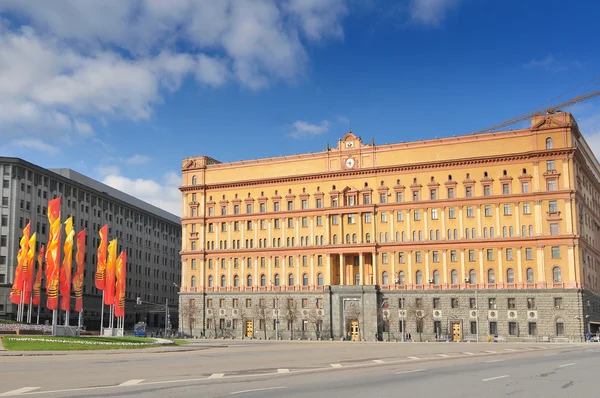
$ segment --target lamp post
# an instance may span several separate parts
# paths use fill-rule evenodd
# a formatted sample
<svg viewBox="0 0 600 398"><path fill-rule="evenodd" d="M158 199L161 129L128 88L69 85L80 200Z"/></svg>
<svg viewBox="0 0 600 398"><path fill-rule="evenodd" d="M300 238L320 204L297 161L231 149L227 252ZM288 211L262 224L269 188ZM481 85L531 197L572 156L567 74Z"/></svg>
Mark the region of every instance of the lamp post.
<svg viewBox="0 0 600 398"><path fill-rule="evenodd" d="M276 341L279 341L279 299L278 294L276 294L275 309L276 321L275 321ZM276 285L272 282L274 281L270 281L272 288Z"/></svg>
<svg viewBox="0 0 600 398"><path fill-rule="evenodd" d="M405 316L402 316L400 322L402 326L401 339L402 342L405 342L405 333L406 335L405 328ZM403 293L400 293L400 304L399 306L401 310L404 310L405 305L404 300ZM400 281L400 271L399 271L397 280L396 278L394 283L398 284Z"/></svg>
<svg viewBox="0 0 600 398"><path fill-rule="evenodd" d="M182 327L181 322L182 324L180 309L178 312L178 333L181 338L181 333ZM173 286L177 288L178 290L178 302L180 308L181 306L181 295L180 297L181 288L177 283L173 282Z"/></svg>

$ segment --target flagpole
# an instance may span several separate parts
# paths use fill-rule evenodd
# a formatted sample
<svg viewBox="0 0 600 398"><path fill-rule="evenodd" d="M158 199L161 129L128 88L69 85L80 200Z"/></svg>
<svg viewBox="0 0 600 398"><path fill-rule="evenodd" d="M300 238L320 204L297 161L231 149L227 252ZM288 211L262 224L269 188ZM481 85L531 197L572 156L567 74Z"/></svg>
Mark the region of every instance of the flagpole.
<svg viewBox="0 0 600 398"><path fill-rule="evenodd" d="M101 315L101 316L100 335L102 336L104 335L103 331L103 327L104 309L104 297L105 293L103 289L102 297L101 308L102 308Z"/></svg>
<svg viewBox="0 0 600 398"><path fill-rule="evenodd" d="M28 313L27 322L31 324L32 310L32 305L33 293L33 289L30 295L30 299L28 307Z"/></svg>
<svg viewBox="0 0 600 398"><path fill-rule="evenodd" d="M40 294L40 303L37 307L37 324L39 325L40 312L41 302L41 292Z"/></svg>

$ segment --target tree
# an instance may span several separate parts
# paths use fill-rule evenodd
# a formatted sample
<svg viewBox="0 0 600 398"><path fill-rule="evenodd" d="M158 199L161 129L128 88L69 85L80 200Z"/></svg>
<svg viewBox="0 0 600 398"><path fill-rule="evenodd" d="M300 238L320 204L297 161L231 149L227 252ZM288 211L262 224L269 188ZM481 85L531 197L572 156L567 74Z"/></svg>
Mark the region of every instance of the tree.
<svg viewBox="0 0 600 398"><path fill-rule="evenodd" d="M316 340L322 337L322 335L323 331L319 329L319 324L320 322L322 328L323 322L323 318L324 317L319 314L319 309L312 309L308 311L307 319L314 328Z"/></svg>
<svg viewBox="0 0 600 398"><path fill-rule="evenodd" d="M200 306L196 304L196 299L190 299L186 301L182 299L180 309L179 308L182 325L182 330L184 327L184 322L188 327L190 336L193 336L193 329L195 325L201 314L201 310Z"/></svg>
<svg viewBox="0 0 600 398"><path fill-rule="evenodd" d="M293 340L294 325L299 316L298 310L296 306L295 302L293 298L288 298L284 303L282 310L282 314L285 320L286 320L291 332L291 339Z"/></svg>
<svg viewBox="0 0 600 398"><path fill-rule="evenodd" d="M266 303L264 299L260 299L258 305L253 308L253 312L254 318L259 320L259 327L262 326L264 334L264 339L267 340L267 323L270 318L268 309Z"/></svg>
<svg viewBox="0 0 600 398"><path fill-rule="evenodd" d="M420 304L415 303L408 306L407 311L407 318L414 320L417 333L419 334L419 341L422 341L422 336L425 320L429 318L431 314L431 310L429 308L425 308Z"/></svg>

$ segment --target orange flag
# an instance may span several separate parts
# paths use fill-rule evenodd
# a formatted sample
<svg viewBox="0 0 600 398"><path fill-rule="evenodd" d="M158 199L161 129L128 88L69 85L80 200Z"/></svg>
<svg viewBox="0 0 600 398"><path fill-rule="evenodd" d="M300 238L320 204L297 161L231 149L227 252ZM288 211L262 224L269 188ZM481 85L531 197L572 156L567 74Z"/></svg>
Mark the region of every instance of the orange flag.
<svg viewBox="0 0 600 398"><path fill-rule="evenodd" d="M33 288L33 277L35 269L35 253L37 232L34 232L29 241L27 256L23 269L24 287L24 297L23 299L24 303L29 304Z"/></svg>
<svg viewBox="0 0 600 398"><path fill-rule="evenodd" d="M72 275L72 263L73 243L73 239L75 235L72 224L73 224L73 218L69 217L65 222L65 228L66 238L64 244L64 251L62 267L60 274L60 288L61 300L60 305L62 310L69 311L70 309L70 299Z"/></svg>
<svg viewBox="0 0 600 398"><path fill-rule="evenodd" d="M41 290L42 278L43 262L45 247L42 245L38 254L38 268L34 283L33 284L33 299L32 301L33 305L40 305L41 299Z"/></svg>
<svg viewBox="0 0 600 398"><path fill-rule="evenodd" d="M95 277L95 285L98 290L104 290L105 284L106 257L108 238L108 225L104 225L99 232L100 237L100 241L97 253L97 267Z"/></svg>
<svg viewBox="0 0 600 398"><path fill-rule="evenodd" d="M50 228L46 254L46 281L47 303L47 308L51 310L58 310L58 304L59 273L60 263L60 252L61 230L60 212L61 202L61 198L56 198L49 201L48 206L48 216Z"/></svg>
<svg viewBox="0 0 600 398"><path fill-rule="evenodd" d="M23 269L24 263L26 260L30 235L30 223L28 223L23 230L23 235L20 241L20 248L17 255L17 266L15 269L15 275L13 285L10 292L10 301L14 304L20 304L21 297L23 286L23 278L24 280Z"/></svg>
<svg viewBox="0 0 600 398"><path fill-rule="evenodd" d="M85 261L85 250L86 232L87 231L83 230L78 233L77 238L77 242L76 265L77 267L76 272L73 278L73 289L75 297L75 311L80 312L82 311L82 305L83 283Z"/></svg>
<svg viewBox="0 0 600 398"><path fill-rule="evenodd" d="M113 239L108 245L108 258L106 264L106 268L104 298L104 303L107 305L113 305L115 302L115 295L116 261L117 243L118 243L117 239Z"/></svg>
<svg viewBox="0 0 600 398"><path fill-rule="evenodd" d="M116 317L125 317L125 302L126 280L126 259L127 255L124 250L119 256L116 263L116 290L115 305L115 309L114 313Z"/></svg>

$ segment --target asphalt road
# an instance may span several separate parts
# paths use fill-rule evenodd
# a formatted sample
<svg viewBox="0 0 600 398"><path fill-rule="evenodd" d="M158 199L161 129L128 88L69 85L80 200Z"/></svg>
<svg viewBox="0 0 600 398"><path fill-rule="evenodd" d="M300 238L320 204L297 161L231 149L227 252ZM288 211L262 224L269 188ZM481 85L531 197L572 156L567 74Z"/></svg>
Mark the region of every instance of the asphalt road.
<svg viewBox="0 0 600 398"><path fill-rule="evenodd" d="M582 345L522 344L491 344L433 343L427 344L312 342L285 343L249 342L211 348L210 343L190 348L198 351L163 353L132 352L116 354L97 353L46 357L0 357L0 396L96 397L125 396L215 397L224 396L263 397L312 397L316 396L339 397L418 397L439 395L446 397L505 396L526 397L568 397L584 394L589 397L600 396L600 384L595 378L597 358L600 348L593 344Z"/></svg>

